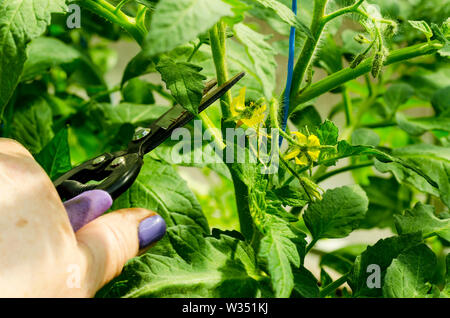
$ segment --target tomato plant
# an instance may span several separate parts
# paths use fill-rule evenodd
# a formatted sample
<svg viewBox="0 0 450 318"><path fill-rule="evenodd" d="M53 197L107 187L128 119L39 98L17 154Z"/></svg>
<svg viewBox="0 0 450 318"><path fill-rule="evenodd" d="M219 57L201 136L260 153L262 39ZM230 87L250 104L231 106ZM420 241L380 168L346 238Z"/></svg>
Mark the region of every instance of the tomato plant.
<svg viewBox="0 0 450 318"><path fill-rule="evenodd" d="M53 180L75 165L102 152L122 149L138 127L146 127L176 102L197 116L198 122L186 125L190 147L180 149L180 141L172 138L150 153L135 184L115 201L113 208L140 207L157 211L169 225L165 238L146 253L130 261L121 274L98 293L98 297L449 297L450 187L450 43L449 0L299 0L295 16L289 0L82 0L10 0L0 2L0 136L14 138L26 146ZM324 252L317 243L348 237L354 230L386 228L393 234L373 244L368 242ZM243 70L247 75L215 105L197 114L207 80L216 78L219 85ZM115 44L134 43L139 52L128 62L119 82L110 85L106 78L119 58ZM179 174L181 166L193 167L206 178L213 178L206 194L191 190ZM238 128L253 130L240 145L227 135ZM313 254L320 259L320 275L304 261ZM345 173L352 177L351 184L338 177ZM253 160L237 161L238 152ZM290 55L290 68L285 72L285 61ZM202 138L204 130L209 130L209 138ZM259 140L266 140L265 151L260 145ZM203 160L193 160L197 153Z"/></svg>

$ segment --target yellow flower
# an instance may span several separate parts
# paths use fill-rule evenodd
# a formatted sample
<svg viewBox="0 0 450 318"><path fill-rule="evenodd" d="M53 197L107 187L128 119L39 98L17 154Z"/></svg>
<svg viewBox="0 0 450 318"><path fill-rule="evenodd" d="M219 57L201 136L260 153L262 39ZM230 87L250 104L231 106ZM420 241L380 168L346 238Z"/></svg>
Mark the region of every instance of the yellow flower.
<svg viewBox="0 0 450 318"><path fill-rule="evenodd" d="M319 157L320 153L320 149L317 148L320 147L320 142L317 136L311 135L307 137L303 134L299 132L291 132L295 137L298 144L295 148L284 157L287 161L288 160L295 158L296 164L301 165L308 165L309 161L308 156L313 161L317 161Z"/></svg>
<svg viewBox="0 0 450 318"><path fill-rule="evenodd" d="M239 96L233 99L230 106L230 110L233 118L238 120L238 126L244 124L249 127L256 127L260 125L263 121L265 116L265 112L267 108L266 104L260 105L251 102L249 106L245 106L245 95L246 89L244 86L240 91Z"/></svg>

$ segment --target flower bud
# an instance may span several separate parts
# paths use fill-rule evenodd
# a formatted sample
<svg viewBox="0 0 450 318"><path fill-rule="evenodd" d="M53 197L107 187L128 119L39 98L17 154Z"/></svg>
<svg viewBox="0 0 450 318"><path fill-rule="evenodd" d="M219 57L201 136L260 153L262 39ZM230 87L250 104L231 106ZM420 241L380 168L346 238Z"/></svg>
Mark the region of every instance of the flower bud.
<svg viewBox="0 0 450 318"><path fill-rule="evenodd" d="M354 69L355 68L361 63L366 56L364 53L361 53L357 55L354 59L350 65L350 68Z"/></svg>

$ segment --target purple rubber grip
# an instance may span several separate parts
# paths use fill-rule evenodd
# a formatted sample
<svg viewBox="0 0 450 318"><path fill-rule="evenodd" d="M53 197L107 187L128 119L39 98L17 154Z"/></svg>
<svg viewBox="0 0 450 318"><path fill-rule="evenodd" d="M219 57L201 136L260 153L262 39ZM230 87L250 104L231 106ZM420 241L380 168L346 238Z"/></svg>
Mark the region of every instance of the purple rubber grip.
<svg viewBox="0 0 450 318"><path fill-rule="evenodd" d="M92 191L87 191L63 203L68 214L70 222L75 233L77 231L85 225L100 216L108 210L112 206L113 201L110 195L106 191L100 190L90 190Z"/></svg>

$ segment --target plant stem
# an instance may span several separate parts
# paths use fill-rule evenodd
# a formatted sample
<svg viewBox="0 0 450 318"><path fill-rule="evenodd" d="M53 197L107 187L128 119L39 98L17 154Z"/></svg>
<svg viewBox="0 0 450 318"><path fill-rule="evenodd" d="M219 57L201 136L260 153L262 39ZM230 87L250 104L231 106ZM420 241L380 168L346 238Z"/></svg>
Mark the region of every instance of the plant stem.
<svg viewBox="0 0 450 318"><path fill-rule="evenodd" d="M240 231L249 243L255 237L254 222L249 208L248 197L249 189L240 178L233 164L228 162L226 164L230 172L234 186L236 204L238 212L240 227ZM220 86L228 80L228 74L226 62L226 43L225 24L221 21L211 28L209 33L210 35L211 48L216 72L218 85ZM222 126L221 128L223 136L226 136L225 132L227 128L232 128L233 123L230 121L228 122L225 120L231 117L229 106L231 103L231 92L229 92L221 98L222 122ZM233 147L236 145L228 145Z"/></svg>
<svg viewBox="0 0 450 318"><path fill-rule="evenodd" d="M315 0L314 5L314 9L312 21L310 29L314 39L308 37L304 45L299 58L295 66L293 75L291 91L291 106L297 95L300 89L306 71L311 61L321 35L325 25L322 20L325 12L325 8L328 0ZM290 114L292 111L293 107L290 107ZM299 104L294 104L295 107Z"/></svg>
<svg viewBox="0 0 450 318"><path fill-rule="evenodd" d="M370 161L372 162L366 162L358 164L352 165L351 165L337 169L330 171L327 173L320 175L316 178L315 177L315 182L318 183L326 179L338 174L349 171L367 167L375 165L374 164L374 162Z"/></svg>
<svg viewBox="0 0 450 318"><path fill-rule="evenodd" d="M341 277L323 288L320 292L319 295L320 298L322 298L328 295L333 292L340 286L346 282L350 273L346 273Z"/></svg>
<svg viewBox="0 0 450 318"><path fill-rule="evenodd" d="M377 128L382 128L391 127L396 125L398 124L394 121L388 120L386 121L385 121L374 123L369 124L359 125L359 127L366 128L370 128L374 129Z"/></svg>
<svg viewBox="0 0 450 318"><path fill-rule="evenodd" d="M202 45L204 43L201 41L199 41L199 43L195 45L193 50L189 57L188 56L187 62L190 62Z"/></svg>
<svg viewBox="0 0 450 318"><path fill-rule="evenodd" d="M295 97L295 106L304 103L329 91L340 86L344 83L370 72L372 67L373 58L369 58L364 61L354 69L347 68L330 75L324 79L313 84L307 89ZM384 65L388 65L416 57L431 54L437 52L443 45L437 41L432 41L429 43L422 43L408 47L395 50L390 53L386 60ZM295 112L295 107L290 108L290 113Z"/></svg>
<svg viewBox="0 0 450 318"><path fill-rule="evenodd" d="M318 239L319 238L314 238L307 246L305 251L305 255L310 251L313 246L317 243Z"/></svg>
<svg viewBox="0 0 450 318"><path fill-rule="evenodd" d="M135 18L129 16L124 13L120 10L116 10L116 7L104 0L87 0L83 1L79 0L77 3L96 14L110 21L111 22L120 26L124 29L136 40L138 44L142 46L146 35L146 30L143 29L136 25Z"/></svg>
<svg viewBox="0 0 450 318"><path fill-rule="evenodd" d="M212 53L217 75L218 87L228 80L228 73L226 59L226 42L225 44L226 35L224 31L224 27L223 22L218 22L210 31L210 37L211 47ZM231 93L229 90L221 99L221 105L222 115L224 119L228 119L231 115L230 113L229 106L231 103Z"/></svg>
<svg viewBox="0 0 450 318"><path fill-rule="evenodd" d="M222 151L226 146L223 141L223 137L220 131L214 124L207 114L206 112L201 112L198 117L202 120L203 124L212 136L214 140L214 141L219 147Z"/></svg>
<svg viewBox="0 0 450 318"><path fill-rule="evenodd" d="M342 8L330 14L324 16L323 19L325 23L327 23L333 19L334 19L345 14L355 12L364 1L365 0L358 0L355 4L347 7Z"/></svg>
<svg viewBox="0 0 450 318"><path fill-rule="evenodd" d="M352 125L352 114L353 116L352 102L347 88L346 85L343 85L342 88L343 101L345 112L346 119L346 123L347 127Z"/></svg>

